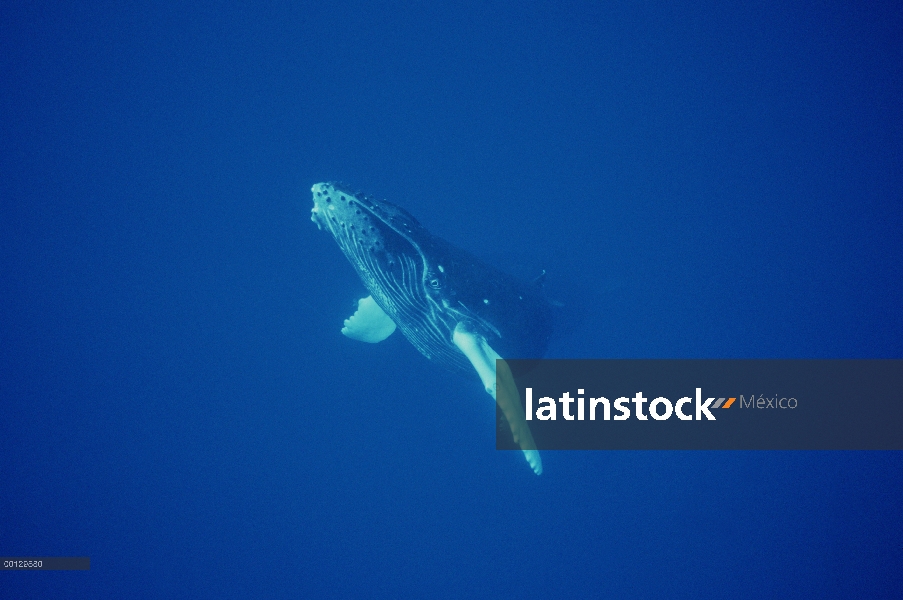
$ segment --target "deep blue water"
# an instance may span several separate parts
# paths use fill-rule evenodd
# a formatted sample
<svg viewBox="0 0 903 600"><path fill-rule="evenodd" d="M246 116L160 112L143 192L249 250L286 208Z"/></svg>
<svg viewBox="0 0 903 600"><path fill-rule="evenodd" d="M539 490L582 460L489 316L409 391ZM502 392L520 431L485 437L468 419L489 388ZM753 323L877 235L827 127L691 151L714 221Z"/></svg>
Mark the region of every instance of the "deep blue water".
<svg viewBox="0 0 903 600"><path fill-rule="evenodd" d="M364 289L333 240L309 221L312 183L338 179L402 205L432 231L525 279L548 271L548 292L574 315L549 349L552 357L903 357L903 14L898 3L856 2L470 2L174 3L171 7L122 2L45 4L9 1L0 15L0 555L91 556L90 572L0 572L0 598L298 598L339 597L900 598L903 583L903 452L549 452L542 477L532 475L520 454L494 451L494 408L477 380L445 372L422 357L398 334L375 346L353 342L338 333Z"/></svg>

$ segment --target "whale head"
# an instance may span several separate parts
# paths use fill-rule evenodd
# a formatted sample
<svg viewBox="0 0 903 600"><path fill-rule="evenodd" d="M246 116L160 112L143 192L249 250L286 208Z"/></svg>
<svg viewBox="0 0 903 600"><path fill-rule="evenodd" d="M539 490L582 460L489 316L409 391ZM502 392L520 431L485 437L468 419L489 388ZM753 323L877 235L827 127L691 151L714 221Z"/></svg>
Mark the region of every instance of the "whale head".
<svg viewBox="0 0 903 600"><path fill-rule="evenodd" d="M403 209L387 201L357 193L338 183L317 183L312 188L314 205L311 211L311 219L321 229L330 233L359 274L370 274L382 283L387 283L386 278L398 269L402 257L419 258L421 263L427 259L418 244L419 234L423 229L417 220ZM418 279L422 279L428 266L422 264L417 267Z"/></svg>
<svg viewBox="0 0 903 600"><path fill-rule="evenodd" d="M438 248L436 239L409 213L395 204L358 193L338 183L317 183L312 188L314 204L310 218L321 229L329 232L354 268L377 304L401 329L406 337L426 356L454 368L466 369L468 365L451 344L451 334L461 317L461 307L454 303L455 290L447 285L447 270L442 261L444 248Z"/></svg>

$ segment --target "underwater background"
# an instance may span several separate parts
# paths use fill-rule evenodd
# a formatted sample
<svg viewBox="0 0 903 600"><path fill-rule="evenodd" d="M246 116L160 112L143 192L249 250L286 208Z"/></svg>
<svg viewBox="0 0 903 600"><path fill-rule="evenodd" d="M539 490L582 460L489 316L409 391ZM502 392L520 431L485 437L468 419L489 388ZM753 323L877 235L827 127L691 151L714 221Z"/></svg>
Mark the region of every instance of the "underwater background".
<svg viewBox="0 0 903 600"><path fill-rule="evenodd" d="M0 556L91 556L91 571L0 573L1 598L462 598L762 598L766 597L899 598L903 595L903 452L545 452L543 475L533 475L520 453L495 451L495 410L477 378L448 373L425 359L399 334L375 345L353 342L338 332L365 290L331 237L309 221L312 183L337 179L405 207L435 234L526 280L547 270L547 292L567 313L547 355L558 358L903 358L903 13L898 2L343 2L39 3L10 0L0 13Z"/></svg>

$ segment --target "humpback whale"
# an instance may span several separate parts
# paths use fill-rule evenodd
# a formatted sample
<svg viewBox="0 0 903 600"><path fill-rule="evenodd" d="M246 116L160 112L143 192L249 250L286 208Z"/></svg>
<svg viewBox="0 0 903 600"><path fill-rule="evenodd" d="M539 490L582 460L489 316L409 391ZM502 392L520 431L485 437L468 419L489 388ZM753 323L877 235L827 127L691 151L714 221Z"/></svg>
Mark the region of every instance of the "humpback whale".
<svg viewBox="0 0 903 600"><path fill-rule="evenodd" d="M476 372L487 391L498 403L526 460L537 475L542 472L542 462L524 415L514 380L503 358L540 358L545 352L551 332L552 311L539 286L521 282L426 230L411 214L395 204L356 192L339 183L319 183L312 186L313 202L311 220L321 229L330 232L371 295L359 301L357 311L345 321L342 333L350 338L372 343L380 342L399 329L421 354L453 371Z"/></svg>

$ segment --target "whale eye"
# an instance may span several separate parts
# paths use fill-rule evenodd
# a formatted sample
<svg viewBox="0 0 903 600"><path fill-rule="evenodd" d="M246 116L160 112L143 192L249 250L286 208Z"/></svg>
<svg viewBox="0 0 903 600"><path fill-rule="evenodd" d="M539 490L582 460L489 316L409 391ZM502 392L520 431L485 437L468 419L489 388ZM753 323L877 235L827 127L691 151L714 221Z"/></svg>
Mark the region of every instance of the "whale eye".
<svg viewBox="0 0 903 600"><path fill-rule="evenodd" d="M435 290L436 290L440 289L441 285L440 281L436 278L432 278L429 282L430 287Z"/></svg>

